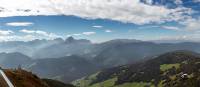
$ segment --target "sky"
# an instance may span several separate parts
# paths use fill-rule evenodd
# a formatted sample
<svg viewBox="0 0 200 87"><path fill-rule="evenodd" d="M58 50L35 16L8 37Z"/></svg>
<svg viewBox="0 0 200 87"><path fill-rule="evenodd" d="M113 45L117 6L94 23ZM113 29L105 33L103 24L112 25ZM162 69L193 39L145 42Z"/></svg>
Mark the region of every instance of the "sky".
<svg viewBox="0 0 200 87"><path fill-rule="evenodd" d="M66 38L72 36L79 39L88 39L94 42L101 42L114 39L127 39L150 40L183 40L200 41L200 0L38 0L0 0L0 41L28 41L36 39L45 39Z"/></svg>

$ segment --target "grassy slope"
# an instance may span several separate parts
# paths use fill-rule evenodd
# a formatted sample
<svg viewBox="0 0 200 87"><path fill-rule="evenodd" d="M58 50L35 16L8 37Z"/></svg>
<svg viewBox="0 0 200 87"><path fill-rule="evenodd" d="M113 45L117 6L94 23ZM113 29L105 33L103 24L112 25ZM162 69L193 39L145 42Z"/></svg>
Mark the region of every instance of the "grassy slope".
<svg viewBox="0 0 200 87"><path fill-rule="evenodd" d="M170 69L174 67L177 69L180 68L180 64L178 63L174 64L164 64L160 65L160 69L161 71L165 71Z"/></svg>
<svg viewBox="0 0 200 87"><path fill-rule="evenodd" d="M92 75L93 78L91 79L87 77L83 78L75 83L75 85L79 84L78 87L147 87L196 87L200 87L199 83L200 81L200 71L199 73L200 67L200 57L194 56L193 54L182 52L173 53L170 53L162 55L157 58L151 60L146 63L142 64L134 64L130 66L123 66L110 69L103 71L100 73ZM188 78L185 80L180 76L184 74L188 74ZM85 85L80 86L80 84L86 84L83 82L87 80L88 81L90 82Z"/></svg>

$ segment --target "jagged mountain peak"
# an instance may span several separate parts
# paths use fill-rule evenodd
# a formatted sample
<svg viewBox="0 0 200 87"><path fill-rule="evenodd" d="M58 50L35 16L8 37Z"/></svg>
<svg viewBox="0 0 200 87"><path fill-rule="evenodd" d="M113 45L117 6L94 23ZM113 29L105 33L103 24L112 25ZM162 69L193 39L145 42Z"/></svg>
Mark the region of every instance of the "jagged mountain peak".
<svg viewBox="0 0 200 87"><path fill-rule="evenodd" d="M67 38L66 37L65 43L69 43L67 44L74 43L91 43L91 41L86 39L75 39L75 38L71 36Z"/></svg>
<svg viewBox="0 0 200 87"><path fill-rule="evenodd" d="M64 41L71 43L69 42L73 42L75 39L71 36L69 37Z"/></svg>

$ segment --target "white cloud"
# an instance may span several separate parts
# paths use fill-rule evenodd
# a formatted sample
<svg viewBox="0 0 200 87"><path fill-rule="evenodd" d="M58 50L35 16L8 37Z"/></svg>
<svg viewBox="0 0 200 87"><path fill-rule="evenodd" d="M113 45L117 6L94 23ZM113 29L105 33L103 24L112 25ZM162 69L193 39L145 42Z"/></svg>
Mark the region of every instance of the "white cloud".
<svg viewBox="0 0 200 87"><path fill-rule="evenodd" d="M36 39L36 37L32 35L26 35L22 36L14 35L11 35L7 36L0 36L0 41L30 41Z"/></svg>
<svg viewBox="0 0 200 87"><path fill-rule="evenodd" d="M9 35L15 33L13 31L9 30L0 30L0 35Z"/></svg>
<svg viewBox="0 0 200 87"><path fill-rule="evenodd" d="M12 39L16 39L15 38L19 40L20 41L31 41L37 39L36 36L32 35L26 35L24 36L16 36Z"/></svg>
<svg viewBox="0 0 200 87"><path fill-rule="evenodd" d="M92 35L97 33L95 32L84 32L81 34L86 35Z"/></svg>
<svg viewBox="0 0 200 87"><path fill-rule="evenodd" d="M57 38L63 38L63 36L58 35L54 33L49 33L47 37L49 37L46 39L52 39L50 40Z"/></svg>
<svg viewBox="0 0 200 87"><path fill-rule="evenodd" d="M180 23L181 24L185 26L185 30L194 31L200 30L200 18L196 19L190 18L192 19L188 19Z"/></svg>
<svg viewBox="0 0 200 87"><path fill-rule="evenodd" d="M181 30L177 27L171 26L161 26L161 28L162 28L170 30Z"/></svg>
<svg viewBox="0 0 200 87"><path fill-rule="evenodd" d="M103 28L103 26L97 25L91 27L98 28Z"/></svg>
<svg viewBox="0 0 200 87"><path fill-rule="evenodd" d="M0 17L16 16L20 16L41 15L71 15L83 18L92 19L106 19L118 21L126 23L143 24L154 23L152 22L159 23L169 21L177 21L181 20L185 18L184 14L190 14L193 12L190 8L179 7L175 9L168 9L163 6L149 5L140 2L140 0L38 0L1 0L0 6L5 9L2 9L4 10L0 12ZM150 4L152 0L148 0Z"/></svg>
<svg viewBox="0 0 200 87"><path fill-rule="evenodd" d="M11 23L6 23L7 26L29 26L34 24L30 22L9 22Z"/></svg>
<svg viewBox="0 0 200 87"><path fill-rule="evenodd" d="M52 33L48 34L47 32L39 30L36 30L35 33L41 35L46 36L48 36Z"/></svg>
<svg viewBox="0 0 200 87"><path fill-rule="evenodd" d="M31 30L23 29L18 32L21 32L31 34L37 34L45 36L48 36L49 34L47 32L39 30Z"/></svg>
<svg viewBox="0 0 200 87"><path fill-rule="evenodd" d="M105 32L110 33L114 31L111 30L105 30Z"/></svg>
<svg viewBox="0 0 200 87"><path fill-rule="evenodd" d="M31 41L37 39L41 39L39 40L43 39L52 40L58 37L45 37L32 35L28 34L29 35L12 35L4 36L0 36L0 41Z"/></svg>
<svg viewBox="0 0 200 87"><path fill-rule="evenodd" d="M74 36L78 36L87 35L87 36L96 34L96 32L81 32L83 33L78 33L67 35L67 37Z"/></svg>
<svg viewBox="0 0 200 87"><path fill-rule="evenodd" d="M38 30L35 31L33 30L21 29L23 30L19 30L19 32L25 33L24 35L20 35L12 34L16 32L9 30L0 30L0 41L29 41L37 39L44 39L51 40L57 38L63 38L62 36L52 33L48 33L44 31Z"/></svg>

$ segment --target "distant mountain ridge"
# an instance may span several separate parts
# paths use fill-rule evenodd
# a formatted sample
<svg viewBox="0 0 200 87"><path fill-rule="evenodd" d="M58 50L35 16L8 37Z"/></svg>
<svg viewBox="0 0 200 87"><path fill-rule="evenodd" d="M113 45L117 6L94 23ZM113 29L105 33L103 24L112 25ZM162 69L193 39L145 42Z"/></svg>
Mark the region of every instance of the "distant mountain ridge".
<svg viewBox="0 0 200 87"><path fill-rule="evenodd" d="M72 56L68 56L59 58L41 59L35 60L32 65L27 67L27 70L34 71L32 72L36 73L40 76L47 78L56 79L65 82L70 82L81 77L88 75L97 71L100 68L97 65L90 61L86 60L86 59L79 56L71 55Z"/></svg>
<svg viewBox="0 0 200 87"><path fill-rule="evenodd" d="M156 41L143 41L132 39L116 39L100 43L93 43L89 40L85 39L76 39L72 37L69 37L65 39L65 40L61 38L57 38L53 40L36 40L24 42L22 41L16 41L0 42L0 52L4 52L8 53L17 52L24 54L34 59L47 58L56 58L71 55L76 55L83 56L89 59L93 59L95 57L99 55L102 55L102 52L110 49L111 47L122 46L128 44L130 45L131 44L133 45L136 43L140 44L141 42L141 45L135 45L136 46L141 47L145 42L149 49L147 49L145 50L154 51L151 49L161 49L157 52L160 52L161 50L162 53L176 50L189 50L197 52L200 52L200 43L196 42L188 42L186 41L178 43L170 43L166 44L165 42L163 43L156 43ZM145 56L150 56L143 53L144 56L143 57L140 55L141 59ZM142 49L146 49L144 48L138 48L139 50ZM133 51L134 51L134 49L130 50Z"/></svg>

